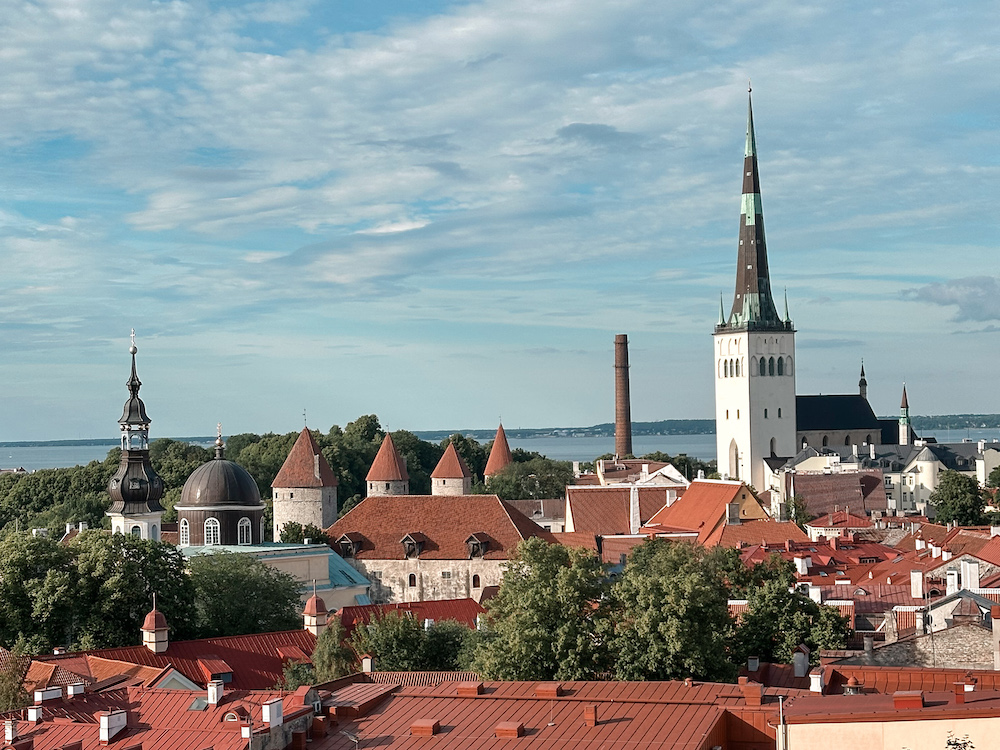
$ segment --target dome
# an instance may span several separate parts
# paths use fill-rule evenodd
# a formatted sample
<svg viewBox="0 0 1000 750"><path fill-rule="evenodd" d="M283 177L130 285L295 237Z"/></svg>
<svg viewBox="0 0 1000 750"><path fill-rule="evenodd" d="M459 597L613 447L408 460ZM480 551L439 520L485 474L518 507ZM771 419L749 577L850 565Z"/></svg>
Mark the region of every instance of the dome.
<svg viewBox="0 0 1000 750"><path fill-rule="evenodd" d="M165 616L159 611L154 609L146 615L141 629L149 631L164 630L168 629L168 627Z"/></svg>
<svg viewBox="0 0 1000 750"><path fill-rule="evenodd" d="M179 506L192 508L199 507L204 508L220 506L240 506L257 507L261 506L260 493L255 481L247 471L238 464L218 456L214 459L209 461L198 468L190 475L184 485Z"/></svg>
<svg viewBox="0 0 1000 750"><path fill-rule="evenodd" d="M327 614L328 610L323 599L314 594L307 601L304 610L304 615L317 616L323 614Z"/></svg>

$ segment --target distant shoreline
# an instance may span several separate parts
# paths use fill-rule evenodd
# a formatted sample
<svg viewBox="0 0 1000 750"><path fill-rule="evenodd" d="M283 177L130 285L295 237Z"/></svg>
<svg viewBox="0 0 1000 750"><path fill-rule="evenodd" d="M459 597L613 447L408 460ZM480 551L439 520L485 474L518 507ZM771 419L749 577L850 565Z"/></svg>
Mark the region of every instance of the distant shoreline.
<svg viewBox="0 0 1000 750"><path fill-rule="evenodd" d="M922 416L910 417L916 431L980 429L1000 429L1000 414L960 414L956 415ZM715 419L688 419L684 420L664 420L652 422L632 422L632 436L685 435L702 435L715 434ZM552 438L607 437L614 435L614 423L603 423L587 427L547 428L530 428L522 429L505 427L505 433L512 439ZM0 448L98 446L118 447L118 438L93 438L33 441L0 441ZM496 428L485 429L411 430L419 439L437 442L458 433L478 441L490 441L495 436ZM210 444L216 439L212 436L174 437L169 439L196 444ZM883 419L892 419L895 417L879 417Z"/></svg>

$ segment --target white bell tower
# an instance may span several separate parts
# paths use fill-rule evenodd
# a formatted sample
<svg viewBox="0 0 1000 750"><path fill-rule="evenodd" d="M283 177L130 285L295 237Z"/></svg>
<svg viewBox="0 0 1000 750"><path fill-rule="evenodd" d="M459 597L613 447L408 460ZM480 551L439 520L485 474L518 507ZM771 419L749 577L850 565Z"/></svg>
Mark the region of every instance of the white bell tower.
<svg viewBox="0 0 1000 750"><path fill-rule="evenodd" d="M719 472L724 477L743 480L758 490L767 490L765 458L790 457L796 454L796 414L794 328L788 314L786 297L784 317L777 313L770 286L751 105L748 100L748 115L735 294L731 311L727 319L720 300L720 317L714 333L717 451Z"/></svg>

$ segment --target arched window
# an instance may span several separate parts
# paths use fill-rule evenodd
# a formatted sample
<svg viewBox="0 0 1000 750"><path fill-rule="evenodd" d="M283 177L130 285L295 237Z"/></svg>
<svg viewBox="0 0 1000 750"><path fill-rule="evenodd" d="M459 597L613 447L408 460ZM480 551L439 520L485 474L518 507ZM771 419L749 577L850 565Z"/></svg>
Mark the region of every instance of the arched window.
<svg viewBox="0 0 1000 750"><path fill-rule="evenodd" d="M179 526L179 543L182 547L190 545L190 529L188 519L181 519Z"/></svg>
<svg viewBox="0 0 1000 750"><path fill-rule="evenodd" d="M777 415L779 419L782 417L782 410L779 406Z"/></svg>
<svg viewBox="0 0 1000 750"><path fill-rule="evenodd" d="M851 444L851 439L850 435L847 435L845 439L845 446L850 446Z"/></svg>
<svg viewBox="0 0 1000 750"><path fill-rule="evenodd" d="M872 438L871 434L868 434L866 437L865 442L870 445L872 442Z"/></svg>
<svg viewBox="0 0 1000 750"><path fill-rule="evenodd" d="M159 541L158 533L158 529L155 524L151 526L150 533L150 539L155 541Z"/></svg>
<svg viewBox="0 0 1000 750"><path fill-rule="evenodd" d="M252 528L250 518L244 517L240 519L238 526L238 545L248 545L252 544Z"/></svg>
<svg viewBox="0 0 1000 750"><path fill-rule="evenodd" d="M411 573L408 577L408 586L411 587L415 587L416 585L416 578L415 574Z"/></svg>
<svg viewBox="0 0 1000 750"><path fill-rule="evenodd" d="M735 366L736 368L736 377L740 377L741 375L741 365L740 360L736 360Z"/></svg>
<svg viewBox="0 0 1000 750"><path fill-rule="evenodd" d="M777 361L777 376L784 376L784 359L780 356Z"/></svg>
<svg viewBox="0 0 1000 750"><path fill-rule="evenodd" d="M728 378L729 376L729 364L728 360L724 360L723 363L723 376Z"/></svg>
<svg viewBox="0 0 1000 750"><path fill-rule="evenodd" d="M481 588L481 581L480 576L477 574L472 577L472 584L473 588Z"/></svg>
<svg viewBox="0 0 1000 750"><path fill-rule="evenodd" d="M762 357L759 364L759 373L762 377L766 375L766 360Z"/></svg>
<svg viewBox="0 0 1000 750"><path fill-rule="evenodd" d="M133 525L130 530L131 535L137 538L141 538L142 532L140 525Z"/></svg>
<svg viewBox="0 0 1000 750"><path fill-rule="evenodd" d="M764 417L765 419L768 418L768 410L766 407L764 410Z"/></svg>
<svg viewBox="0 0 1000 750"><path fill-rule="evenodd" d="M770 357L768 361L768 376L775 376L775 361L773 357Z"/></svg>
<svg viewBox="0 0 1000 750"><path fill-rule="evenodd" d="M785 374L790 376L793 374L792 369L792 358L790 357L786 357L785 368Z"/></svg>
<svg viewBox="0 0 1000 750"><path fill-rule="evenodd" d="M776 457L776 438L772 437L770 441L770 453L772 457Z"/></svg>
<svg viewBox="0 0 1000 750"><path fill-rule="evenodd" d="M729 455L729 479L739 479L739 456L738 447L736 441L733 439L730 444Z"/></svg>
<svg viewBox="0 0 1000 750"><path fill-rule="evenodd" d="M823 447L827 447L829 443L829 441L828 436L823 436L822 441L822 445Z"/></svg>
<svg viewBox="0 0 1000 750"><path fill-rule="evenodd" d="M206 520L204 526L204 544L207 546L211 546L220 544L220 525L219 520L213 517Z"/></svg>

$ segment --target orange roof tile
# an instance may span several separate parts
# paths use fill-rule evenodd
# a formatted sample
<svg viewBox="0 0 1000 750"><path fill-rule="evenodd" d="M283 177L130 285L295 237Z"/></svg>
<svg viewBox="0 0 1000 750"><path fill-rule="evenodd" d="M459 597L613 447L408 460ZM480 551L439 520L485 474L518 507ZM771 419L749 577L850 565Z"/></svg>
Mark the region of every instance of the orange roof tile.
<svg viewBox="0 0 1000 750"><path fill-rule="evenodd" d="M395 447L390 433L387 432L378 452L366 477L366 481L408 481L409 477L406 468L405 463Z"/></svg>
<svg viewBox="0 0 1000 750"><path fill-rule="evenodd" d="M593 534L627 534L631 532L630 517L630 487L568 486L566 490L567 522L572 518L574 532L587 532Z"/></svg>
<svg viewBox="0 0 1000 750"><path fill-rule="evenodd" d="M357 605L344 607L336 613L340 617L345 633L345 638L350 636L357 626L369 623L372 619L391 613L408 613L418 621L431 620L435 622L450 620L461 623L472 629L476 628L478 616L485 612L485 608L472 598L385 604Z"/></svg>
<svg viewBox="0 0 1000 750"><path fill-rule="evenodd" d="M740 547L746 544L754 544L781 545L790 540L794 542L808 542L809 538L796 524L789 522L777 522L770 519L761 519L741 522L741 524L723 525L719 533L717 545L725 547Z"/></svg>
<svg viewBox="0 0 1000 750"><path fill-rule="evenodd" d="M747 486L738 481L716 480L695 480L671 506L663 508L648 521L642 531L655 534L658 527L673 529L684 529L697 532L699 543L714 546L721 543L729 502L740 502L740 519L746 521L767 518L767 514Z"/></svg>
<svg viewBox="0 0 1000 750"><path fill-rule="evenodd" d="M489 477L505 468L513 462L512 456L502 424L500 424L496 433L484 473L484 477Z"/></svg>
<svg viewBox="0 0 1000 750"><path fill-rule="evenodd" d="M332 487L338 485L338 479L323 455L320 448L307 427L302 430L278 473L272 483L273 488L299 488Z"/></svg>
<svg viewBox="0 0 1000 750"><path fill-rule="evenodd" d="M374 496L366 498L326 530L327 537L334 541L347 534L360 534L360 549L354 554L361 559L404 559L404 550L401 539L408 534L422 533L424 539L420 559L469 559L467 540L473 534L484 534L488 542L485 559L505 559L523 539L538 536L552 542L552 535L495 495L431 496Z"/></svg>
<svg viewBox="0 0 1000 750"><path fill-rule="evenodd" d="M459 454L453 443L449 442L440 460L430 476L434 479L459 479L470 478L472 474L465 462Z"/></svg>

